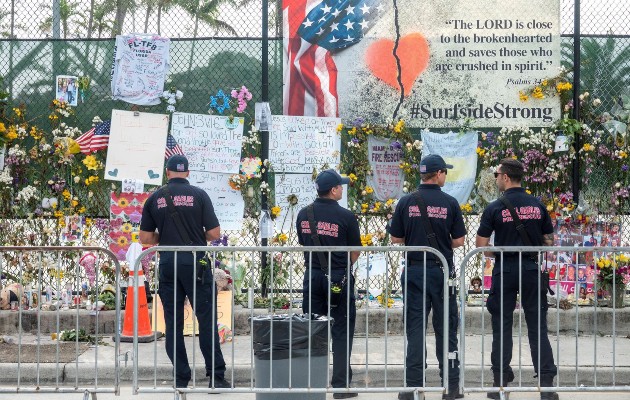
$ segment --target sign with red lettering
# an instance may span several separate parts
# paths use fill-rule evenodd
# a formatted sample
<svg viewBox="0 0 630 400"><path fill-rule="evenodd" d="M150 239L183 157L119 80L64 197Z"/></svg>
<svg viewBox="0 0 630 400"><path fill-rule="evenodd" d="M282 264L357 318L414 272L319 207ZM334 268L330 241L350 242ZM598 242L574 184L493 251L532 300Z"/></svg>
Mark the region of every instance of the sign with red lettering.
<svg viewBox="0 0 630 400"><path fill-rule="evenodd" d="M384 201L393 198L399 199L403 194L404 175L399 166L402 156L402 144L395 140L368 136L368 156L370 164L372 170L372 174L367 176L367 182L374 190L374 196L377 200Z"/></svg>

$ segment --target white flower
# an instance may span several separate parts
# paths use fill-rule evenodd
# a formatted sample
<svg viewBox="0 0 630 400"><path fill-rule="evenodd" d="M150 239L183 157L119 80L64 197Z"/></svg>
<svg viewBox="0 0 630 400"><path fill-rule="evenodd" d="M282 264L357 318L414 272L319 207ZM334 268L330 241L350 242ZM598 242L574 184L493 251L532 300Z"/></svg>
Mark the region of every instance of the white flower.
<svg viewBox="0 0 630 400"><path fill-rule="evenodd" d="M175 112L175 107L174 105L171 105L167 106L167 112Z"/></svg>
<svg viewBox="0 0 630 400"><path fill-rule="evenodd" d="M170 91L163 91L162 97L166 99L170 97L170 93L171 95Z"/></svg>
<svg viewBox="0 0 630 400"><path fill-rule="evenodd" d="M78 184L79 183L81 178L79 176L75 176L74 179L74 183Z"/></svg>
<svg viewBox="0 0 630 400"><path fill-rule="evenodd" d="M592 104L594 107L598 107L602 103L600 99L598 98L597 98L593 100Z"/></svg>
<svg viewBox="0 0 630 400"><path fill-rule="evenodd" d="M168 104L171 105L175 105L177 101L176 100L174 97L170 97L167 101Z"/></svg>
<svg viewBox="0 0 630 400"><path fill-rule="evenodd" d="M179 100L183 98L183 92L182 92L179 90L177 90L175 96L177 100Z"/></svg>
<svg viewBox="0 0 630 400"><path fill-rule="evenodd" d="M620 188L621 187L621 183L619 182L618 181L615 185L615 188Z"/></svg>
<svg viewBox="0 0 630 400"><path fill-rule="evenodd" d="M11 176L9 172L9 168L7 167L6 166L2 172L0 172L0 183L6 184L10 184L13 182L13 178Z"/></svg>

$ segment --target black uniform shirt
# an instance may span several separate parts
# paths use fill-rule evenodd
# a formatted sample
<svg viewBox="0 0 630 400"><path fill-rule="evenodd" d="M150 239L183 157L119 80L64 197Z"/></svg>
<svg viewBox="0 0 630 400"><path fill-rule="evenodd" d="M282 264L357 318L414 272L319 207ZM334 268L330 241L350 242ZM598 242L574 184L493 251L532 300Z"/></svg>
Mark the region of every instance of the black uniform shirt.
<svg viewBox="0 0 630 400"><path fill-rule="evenodd" d="M526 193L523 187L507 189L504 194L512 204L527 232L533 246L543 246L543 241L542 235L553 233L553 225L549 214L541 202L536 198ZM482 215L477 233L480 237L490 237L493 231L495 232L494 246L524 246L521 236L516 229L516 225L512 220L510 212L500 200L496 200L487 206Z"/></svg>
<svg viewBox="0 0 630 400"><path fill-rule="evenodd" d="M174 205L188 234L193 246L207 246L205 232L219 226L219 222L214 211L212 203L208 195L204 190L192 185L184 178L171 178L168 183L168 188L172 196ZM159 244L163 246L178 246L187 245L179 233L176 225L169 213L168 206L162 189L158 189L146 201L143 208L140 230L149 232L153 232L157 229L160 235ZM178 261L186 262L192 260L192 254L181 251L178 255ZM167 261L172 257L172 253L161 252L161 261Z"/></svg>
<svg viewBox="0 0 630 400"><path fill-rule="evenodd" d="M323 198L317 198L314 202L313 212L320 242L322 246L361 246L361 242L359 226L355 215L350 211L340 206L335 200ZM299 243L304 246L315 246L312 240L306 206L298 214L296 222L296 227ZM331 252L331 269L345 269L348 265L348 261L349 257L347 252ZM305 264L308 268L309 258L314 268L321 268L318 253L314 252L311 258L308 252L304 252ZM322 252L327 262L328 259L328 252Z"/></svg>
<svg viewBox="0 0 630 400"><path fill-rule="evenodd" d="M466 230L460 207L456 199L441 190L440 186L436 184L420 184L419 189L427 207L428 215L434 231L440 251L452 268L453 262L452 238L457 239L465 236ZM391 222L390 233L393 237L404 238L406 246L430 246L420 214L419 208L413 194L408 194L399 200ZM424 263L424 252L409 252L408 257L410 266ZM431 255L427 254L427 263L435 264L434 259Z"/></svg>

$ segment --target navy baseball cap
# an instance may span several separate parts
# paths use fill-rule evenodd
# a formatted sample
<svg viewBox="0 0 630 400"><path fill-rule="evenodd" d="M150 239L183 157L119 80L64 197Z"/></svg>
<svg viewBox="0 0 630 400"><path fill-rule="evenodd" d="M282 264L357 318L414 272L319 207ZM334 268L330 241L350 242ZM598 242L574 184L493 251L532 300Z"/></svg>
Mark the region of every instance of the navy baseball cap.
<svg viewBox="0 0 630 400"><path fill-rule="evenodd" d="M347 177L343 177L333 169L328 169L320 172L316 178L315 183L317 191L324 192L329 190L336 186L344 184L348 184L351 180Z"/></svg>
<svg viewBox="0 0 630 400"><path fill-rule="evenodd" d="M173 155L167 160L166 165L166 169L167 169L173 172L187 172L189 165L187 158L183 155Z"/></svg>
<svg viewBox="0 0 630 400"><path fill-rule="evenodd" d="M447 164L441 156L436 154L432 154L427 156L421 160L419 168L421 173L427 173L436 172L440 170L452 169L454 165Z"/></svg>

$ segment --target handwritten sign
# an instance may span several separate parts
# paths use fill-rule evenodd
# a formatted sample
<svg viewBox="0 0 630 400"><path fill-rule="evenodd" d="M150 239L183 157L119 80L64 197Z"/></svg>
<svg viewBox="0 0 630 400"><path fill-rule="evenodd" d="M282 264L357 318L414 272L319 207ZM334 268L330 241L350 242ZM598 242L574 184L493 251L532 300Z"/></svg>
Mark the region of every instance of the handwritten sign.
<svg viewBox="0 0 630 400"><path fill-rule="evenodd" d="M301 209L312 203L317 198L317 193L311 174L276 174L275 179L275 196L276 204L281 207L281 213L276 219L276 231L287 232L294 226L297 215ZM290 206L287 197L292 194L297 196L298 202L292 209ZM342 199L338 202L342 207L347 208L347 190L344 189Z"/></svg>
<svg viewBox="0 0 630 400"><path fill-rule="evenodd" d="M356 275L357 279L368 279L368 277L382 276L386 273L387 267L387 261L385 253L376 253L374 254L368 254L370 255L363 254L358 258L357 263L357 271Z"/></svg>
<svg viewBox="0 0 630 400"><path fill-rule="evenodd" d="M301 173L311 173L314 168L320 170L325 163L331 168L336 168L340 161L340 137L335 129L342 121L338 118L326 118L295 116L277 116L272 116L269 148L270 160L276 172Z"/></svg>
<svg viewBox="0 0 630 400"><path fill-rule="evenodd" d="M208 193L211 200L222 230L240 230L242 226L244 210L244 200L240 191L236 191L229 186L228 181L231 174L212 173L196 171L191 171L189 178L190 183L201 188Z"/></svg>
<svg viewBox="0 0 630 400"><path fill-rule="evenodd" d="M369 160L373 174L367 176L367 182L374 190L374 195L376 199L383 201L393 198L400 198L403 194L403 188L404 178L403 173L399 166L402 156L402 148L393 145L393 140L368 136L368 154Z"/></svg>
<svg viewBox="0 0 630 400"><path fill-rule="evenodd" d="M231 122L229 117L202 114L174 113L171 133L184 152L189 161L189 170L196 171L231 173L239 173L244 122L244 118L233 118Z"/></svg>
<svg viewBox="0 0 630 400"><path fill-rule="evenodd" d="M426 130L422 132L423 150L423 157L433 154L437 154L443 157L447 164L453 165L453 169L449 170L443 191L456 198L460 205L467 202L475 182L477 166L477 157L476 150L478 139L477 132L468 132L464 134L450 132L445 134L430 132Z"/></svg>
<svg viewBox="0 0 630 400"><path fill-rule="evenodd" d="M111 126L104 177L108 180L122 181L126 179L134 179L141 180L150 185L161 185L163 181L164 159L164 151L168 129L169 115L146 113L139 113L135 115L131 111L112 110Z"/></svg>

